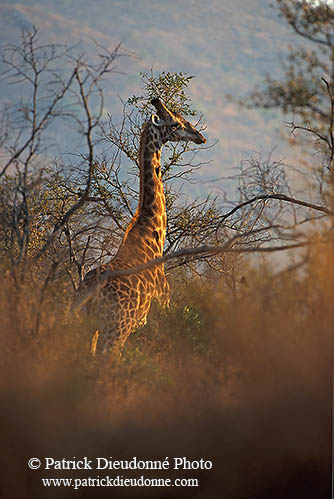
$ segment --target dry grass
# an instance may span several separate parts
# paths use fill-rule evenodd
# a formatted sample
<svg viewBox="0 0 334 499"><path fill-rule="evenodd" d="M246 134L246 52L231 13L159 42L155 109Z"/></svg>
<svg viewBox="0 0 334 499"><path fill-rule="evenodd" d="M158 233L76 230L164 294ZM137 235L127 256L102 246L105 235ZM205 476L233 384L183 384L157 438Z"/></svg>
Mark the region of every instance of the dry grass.
<svg viewBox="0 0 334 499"><path fill-rule="evenodd" d="M1 361L3 373L0 383L2 406L2 497L9 499L86 497L199 498L314 498L329 497L330 481L330 429L332 294L332 254L330 248L315 248L303 273L290 272L272 280L260 270L250 270L250 288L241 290L237 302L233 302L223 288L192 282L179 295L179 302L166 312L153 308L148 326L134 334L128 343L120 362L99 373L90 363L87 348L90 331L83 317L65 323L50 299L44 316L43 333L38 340L29 336L27 324L30 320L28 311L34 290L28 288L15 312L16 296L8 283L3 281L0 292L2 346ZM33 456L62 458L103 456L124 459L134 456L145 459L185 456L190 459L206 458L213 461L213 470L194 472L163 472L163 476L199 477L200 489L164 489L98 489L42 488L40 477L92 477L95 472L42 472L29 470L26 463Z"/></svg>

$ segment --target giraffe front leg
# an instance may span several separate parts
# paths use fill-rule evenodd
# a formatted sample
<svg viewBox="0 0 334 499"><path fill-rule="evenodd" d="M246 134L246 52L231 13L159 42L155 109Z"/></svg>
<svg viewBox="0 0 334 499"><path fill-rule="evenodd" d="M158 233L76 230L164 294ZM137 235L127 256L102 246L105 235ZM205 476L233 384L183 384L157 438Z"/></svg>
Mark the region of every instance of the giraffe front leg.
<svg viewBox="0 0 334 499"><path fill-rule="evenodd" d="M91 340L90 350L93 357L95 357L96 353L97 345L99 337L99 330L96 330Z"/></svg>
<svg viewBox="0 0 334 499"><path fill-rule="evenodd" d="M107 333L103 332L96 331L92 337L91 346L91 352L94 358L99 362L104 362L113 359L121 357L122 348L125 342L121 342L118 338L111 338Z"/></svg>
<svg viewBox="0 0 334 499"><path fill-rule="evenodd" d="M118 358L120 357L125 344L133 329L126 323L122 322L118 323L113 322L112 326L109 329L105 324L103 329L97 330L92 337L91 344L91 352L94 358L99 361L105 361Z"/></svg>

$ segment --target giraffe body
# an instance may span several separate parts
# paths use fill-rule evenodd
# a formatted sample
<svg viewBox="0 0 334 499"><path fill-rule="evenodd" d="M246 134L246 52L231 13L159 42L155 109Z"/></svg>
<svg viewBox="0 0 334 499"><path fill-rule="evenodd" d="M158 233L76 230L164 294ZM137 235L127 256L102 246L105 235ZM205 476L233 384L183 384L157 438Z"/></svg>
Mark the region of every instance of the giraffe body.
<svg viewBox="0 0 334 499"><path fill-rule="evenodd" d="M88 272L79 289L79 295L96 284L105 271L132 268L162 256L166 232L166 212L164 191L160 168L161 147L168 141L192 141L198 144L205 143L205 138L189 123L181 115L171 112L157 99L153 99L152 103L157 109L157 115L153 115L142 131L139 154L140 174L140 198L137 210L127 229L123 240L115 257L108 263ZM119 352L132 332L145 323L153 299L157 298L163 306L169 304L169 288L163 264L142 272L103 281L96 296L92 298L89 307L97 318L96 331L92 343L92 353L106 354Z"/></svg>

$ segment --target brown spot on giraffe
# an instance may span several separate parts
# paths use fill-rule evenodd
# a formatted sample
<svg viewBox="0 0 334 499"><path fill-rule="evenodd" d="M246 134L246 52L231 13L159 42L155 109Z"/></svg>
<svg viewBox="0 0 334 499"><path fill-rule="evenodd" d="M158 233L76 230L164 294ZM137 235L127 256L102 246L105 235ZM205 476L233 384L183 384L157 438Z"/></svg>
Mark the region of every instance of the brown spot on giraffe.
<svg viewBox="0 0 334 499"><path fill-rule="evenodd" d="M120 352L130 334L146 321L152 299L157 298L163 306L169 303L169 286L165 276L163 264L133 275L104 280L98 287L99 278L105 271L132 268L158 257L162 256L166 230L166 214L164 190L160 170L161 147L168 141L190 141L201 145L207 141L196 129L179 114L173 113L166 108L158 98L151 101L157 111L145 125L141 135L139 154L140 176L140 197L137 210L127 229L123 240L115 257L108 263L88 272L78 291L79 297L93 288L98 289L98 293L91 297L89 307L96 319L96 331L92 338L91 349L94 354L108 356Z"/></svg>

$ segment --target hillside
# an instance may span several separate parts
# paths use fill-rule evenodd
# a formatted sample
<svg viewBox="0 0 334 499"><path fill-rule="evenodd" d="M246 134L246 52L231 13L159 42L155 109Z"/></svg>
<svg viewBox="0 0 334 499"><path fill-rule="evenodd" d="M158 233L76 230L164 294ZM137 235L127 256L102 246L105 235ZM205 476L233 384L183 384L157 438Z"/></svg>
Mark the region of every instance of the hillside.
<svg viewBox="0 0 334 499"><path fill-rule="evenodd" d="M0 5L1 21L0 43L15 42L22 27L38 26L42 35L52 42L73 44L80 41L88 51L92 40L112 49L122 39L125 48L135 54L136 58L123 58L118 66L121 74L114 75L106 85L106 111L117 115L121 108L118 96L124 99L136 92L140 84L139 72L152 68L156 71L181 71L196 76L189 89L196 108L203 113L207 121L207 135L210 143L218 139L220 144L201 157L214 162L201 170L201 180L208 183L205 190L220 190L220 181L212 182L239 164L245 152L257 151L265 154L278 145L277 156L286 155L285 145L280 136L283 120L279 112L240 109L225 96L230 93L237 98L245 95L263 80L265 73L280 75L279 57L286 52L288 43L293 41L293 36L279 18L275 9L270 8L269 0L249 0L246 5L243 1L213 0L203 3L199 0L184 2L177 0L153 2L149 0L98 1L94 3L83 0L55 2L51 0L39 1L7 2ZM197 189L203 192L203 185Z"/></svg>

